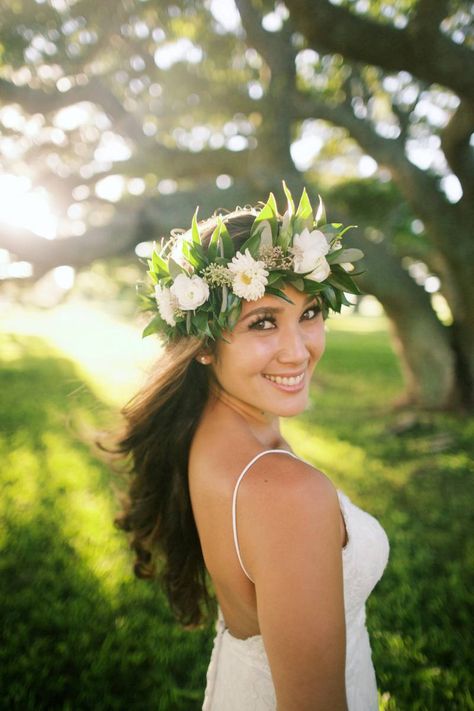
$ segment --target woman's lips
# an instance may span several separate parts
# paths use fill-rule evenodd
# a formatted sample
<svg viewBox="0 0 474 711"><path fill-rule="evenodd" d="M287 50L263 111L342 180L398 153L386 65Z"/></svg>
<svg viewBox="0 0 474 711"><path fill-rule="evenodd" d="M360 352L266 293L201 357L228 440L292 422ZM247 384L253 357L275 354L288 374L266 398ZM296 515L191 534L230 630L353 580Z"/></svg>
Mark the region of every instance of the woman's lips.
<svg viewBox="0 0 474 711"><path fill-rule="evenodd" d="M297 375L287 376L272 375L268 374L264 374L263 377L281 390L289 392L295 392L301 390L304 386L305 371Z"/></svg>

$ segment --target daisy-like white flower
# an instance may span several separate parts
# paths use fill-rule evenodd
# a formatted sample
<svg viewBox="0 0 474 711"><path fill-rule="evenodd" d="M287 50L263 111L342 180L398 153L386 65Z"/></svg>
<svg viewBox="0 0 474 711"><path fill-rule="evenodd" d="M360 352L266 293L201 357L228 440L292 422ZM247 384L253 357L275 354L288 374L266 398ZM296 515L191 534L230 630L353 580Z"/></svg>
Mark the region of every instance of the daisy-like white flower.
<svg viewBox="0 0 474 711"><path fill-rule="evenodd" d="M175 313L178 307L177 300L168 287L164 287L159 284L155 285L155 298L158 306L158 310L161 317L169 326L176 326Z"/></svg>
<svg viewBox="0 0 474 711"><path fill-rule="evenodd" d="M228 269L233 273L232 290L234 294L248 301L254 301L260 299L264 295L267 282L268 272L263 261L258 261L253 258L248 249L246 249L244 254L238 252L229 264Z"/></svg>
<svg viewBox="0 0 474 711"><path fill-rule="evenodd" d="M170 289L172 295L176 298L179 308L185 311L194 310L203 304L209 297L209 287L205 280L196 275L190 276L183 274L179 274L174 280L173 284Z"/></svg>
<svg viewBox="0 0 474 711"><path fill-rule="evenodd" d="M329 245L325 236L321 231L317 230L310 231L306 228L299 234L294 234L292 247L288 249L293 255L293 268L296 273L305 274L319 268L321 264L320 259L325 257L329 250Z"/></svg>

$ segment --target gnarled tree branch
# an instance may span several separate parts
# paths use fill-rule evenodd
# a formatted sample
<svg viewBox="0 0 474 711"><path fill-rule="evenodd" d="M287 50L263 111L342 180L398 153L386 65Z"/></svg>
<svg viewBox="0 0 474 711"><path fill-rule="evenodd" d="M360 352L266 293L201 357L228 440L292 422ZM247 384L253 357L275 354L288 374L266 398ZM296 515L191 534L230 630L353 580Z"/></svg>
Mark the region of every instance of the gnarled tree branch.
<svg viewBox="0 0 474 711"><path fill-rule="evenodd" d="M461 95L474 99L474 52L453 42L439 31L433 31L432 26L420 21L424 15L421 11L413 25L401 29L355 14L346 8L334 5L328 0L287 0L286 4L291 12L293 24L307 39L316 51L339 52L346 58L382 67L387 72L404 70L429 82L445 85ZM438 25L440 12L437 16Z"/></svg>

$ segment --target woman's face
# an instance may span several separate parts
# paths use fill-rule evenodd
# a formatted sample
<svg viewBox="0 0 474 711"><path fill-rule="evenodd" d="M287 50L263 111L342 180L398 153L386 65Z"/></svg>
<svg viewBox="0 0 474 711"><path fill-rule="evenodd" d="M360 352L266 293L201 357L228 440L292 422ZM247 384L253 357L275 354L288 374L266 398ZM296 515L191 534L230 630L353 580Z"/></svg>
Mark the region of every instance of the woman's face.
<svg viewBox="0 0 474 711"><path fill-rule="evenodd" d="M212 362L212 368L219 384L227 393L263 412L277 416L291 416L302 412L307 405L310 381L314 368L324 352L325 340L324 323L318 300L289 286L283 291L293 303L289 303L273 295L266 295L257 301L243 303L241 315L233 331L225 334L228 343L221 339L218 343Z"/></svg>

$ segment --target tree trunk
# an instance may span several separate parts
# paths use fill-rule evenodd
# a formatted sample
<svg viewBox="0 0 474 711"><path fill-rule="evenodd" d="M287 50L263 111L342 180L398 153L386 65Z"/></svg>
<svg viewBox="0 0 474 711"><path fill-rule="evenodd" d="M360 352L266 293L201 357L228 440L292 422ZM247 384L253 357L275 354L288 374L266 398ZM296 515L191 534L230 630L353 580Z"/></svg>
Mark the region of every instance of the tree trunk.
<svg viewBox="0 0 474 711"><path fill-rule="evenodd" d="M383 242L375 244L368 239L362 240L348 236L347 241L359 246L364 250L367 272L358 279L362 289L368 293L373 294L381 303L390 321L394 346L403 368L406 389L404 403L427 409L443 409L455 407L459 401L459 395L457 383L457 364L455 354L452 348L450 330L441 324L432 308L429 296L422 287L418 286L400 264L399 260L390 250L389 245Z"/></svg>

